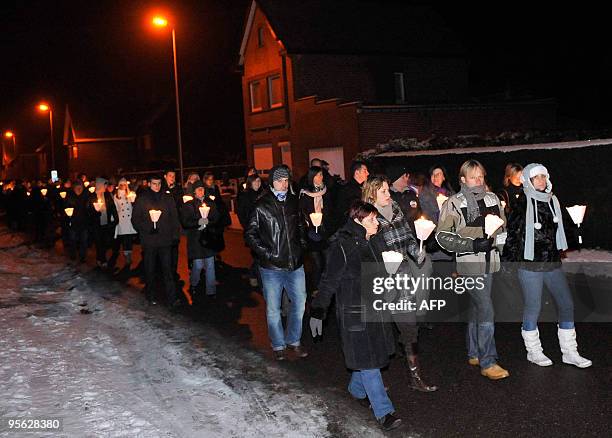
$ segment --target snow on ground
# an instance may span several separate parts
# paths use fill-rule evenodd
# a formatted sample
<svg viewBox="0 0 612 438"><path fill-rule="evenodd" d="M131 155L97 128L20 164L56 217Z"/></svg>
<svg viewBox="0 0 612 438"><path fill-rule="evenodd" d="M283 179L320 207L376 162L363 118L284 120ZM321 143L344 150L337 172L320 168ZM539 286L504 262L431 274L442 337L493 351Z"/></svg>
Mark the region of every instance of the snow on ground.
<svg viewBox="0 0 612 438"><path fill-rule="evenodd" d="M568 251L562 265L565 272L570 273L583 273L588 276L599 277L612 277L612 252L603 250L585 249L577 251Z"/></svg>
<svg viewBox="0 0 612 438"><path fill-rule="evenodd" d="M47 252L30 248L4 236L0 244L0 270L2 281L0 288L0 380L0 417L60 417L64 419L63 433L52 436L88 437L92 436L125 437L232 437L378 436L380 432L361 419L351 418L350 412L336 422L327 415L333 400L304 390L286 370L225 340L208 327L197 325L186 318L172 315L160 307L147 307L141 297L133 291L127 294L109 287L109 281L96 282L88 274L66 265L64 260Z"/></svg>

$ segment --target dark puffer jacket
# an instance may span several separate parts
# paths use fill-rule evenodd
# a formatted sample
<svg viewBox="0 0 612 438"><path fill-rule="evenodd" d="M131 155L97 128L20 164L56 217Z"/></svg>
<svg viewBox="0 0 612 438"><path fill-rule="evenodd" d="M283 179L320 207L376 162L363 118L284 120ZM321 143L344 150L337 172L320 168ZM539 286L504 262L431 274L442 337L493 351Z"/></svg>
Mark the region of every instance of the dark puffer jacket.
<svg viewBox="0 0 612 438"><path fill-rule="evenodd" d="M542 226L540 230L534 228L534 261L528 261L524 259L524 249L527 197L521 192L513 206L508 222L507 229L508 233L501 261L519 263L518 267L531 271L550 271L561 267L561 253L556 247L556 234L558 225L553 220L553 214L546 202L537 202L538 214L538 219Z"/></svg>
<svg viewBox="0 0 612 438"><path fill-rule="evenodd" d="M296 196L288 193L285 201L280 202L270 190L266 191L257 201L249 221L248 227L245 233L245 240L247 244L256 254L260 266L267 269L282 270L295 270L303 265L303 250L305 246L302 223L299 217L298 200Z"/></svg>
<svg viewBox="0 0 612 438"><path fill-rule="evenodd" d="M380 240L372 238L368 241L365 237L365 228L349 219L332 239L327 267L319 286L319 293L311 305L311 316L322 320L335 293L337 318L342 341L342 347L347 368L355 370L372 369L385 367L389 362L389 356L395 352L395 344L389 312L374 310L373 301L381 296L366 291L362 294L362 281L372 285L374 276L385 277L386 273L381 253ZM368 272L362 272L362 266L368 266Z"/></svg>

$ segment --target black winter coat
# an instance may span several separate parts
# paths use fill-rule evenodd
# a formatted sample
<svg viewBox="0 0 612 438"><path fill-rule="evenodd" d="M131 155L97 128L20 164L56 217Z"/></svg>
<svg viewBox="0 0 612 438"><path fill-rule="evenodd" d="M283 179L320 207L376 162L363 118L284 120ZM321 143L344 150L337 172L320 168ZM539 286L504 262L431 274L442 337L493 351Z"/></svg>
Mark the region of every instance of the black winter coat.
<svg viewBox="0 0 612 438"><path fill-rule="evenodd" d="M249 219L251 214L254 209L256 200L262 193L263 188L258 191L249 188L239 193L237 199L237 213L239 221L245 231L247 228Z"/></svg>
<svg viewBox="0 0 612 438"><path fill-rule="evenodd" d="M556 247L556 233L558 225L553 222L553 215L548 205L544 202L537 202L538 214L538 219L542 226L540 230L534 229L534 261L528 261L524 259L524 250L527 197L521 192L518 199L513 203L513 207L507 223L507 237L502 256L502 261L519 263L520 268L531 271L550 271L561 267L561 253Z"/></svg>
<svg viewBox="0 0 612 438"><path fill-rule="evenodd" d="M342 227L346 222L348 216L348 212L352 204L356 200L360 200L362 195L362 185L358 184L354 178L351 178L347 183L338 187L337 190L335 210L335 217L336 229Z"/></svg>
<svg viewBox="0 0 612 438"><path fill-rule="evenodd" d="M223 250L225 246L223 235L223 228L221 225L221 215L215 203L209 202L207 204L210 208L208 215L208 224L204 230L199 230L198 220L202 217L198 209L202 204L197 198L182 205L180 211L181 223L186 232L187 240L188 257L190 260L208 258Z"/></svg>
<svg viewBox="0 0 612 438"><path fill-rule="evenodd" d="M497 194L500 200L502 200L506 203L504 210L506 217L509 217L511 212L515 205L523 194L524 195L522 186L515 186L511 184L500 191Z"/></svg>
<svg viewBox="0 0 612 438"><path fill-rule="evenodd" d="M173 197L161 191L156 193L151 190L145 190L136 199L134 206L131 220L134 227L138 232L140 236L140 240L143 248L169 247L179 240L180 236L180 225L176 206ZM154 225L150 218L149 209L161 210L162 212L154 230Z"/></svg>
<svg viewBox="0 0 612 438"><path fill-rule="evenodd" d="M245 240L248 246L255 252L260 266L267 269L284 270L294 271L303 265L303 250L305 246L302 223L299 217L298 202L297 197L288 192L285 202L280 202L269 189L258 199L251 215L245 235Z"/></svg>
<svg viewBox="0 0 612 438"><path fill-rule="evenodd" d="M104 193L104 198L106 206L107 224L106 226L114 228L119 222L119 218L115 203L114 202L112 194L106 191ZM91 219L91 224L94 229L101 227L100 222L101 212L96 211L93 205L98 199L96 193L89 193L88 204L89 211L89 215Z"/></svg>
<svg viewBox="0 0 612 438"><path fill-rule="evenodd" d="M322 223L316 230L312 223L310 214L315 212L314 203L314 198L304 193L300 193L299 204L300 212L304 223L306 236L307 248L310 251L321 251L329 247L329 239L334 230L334 222L332 205L334 201L329 190L323 195Z"/></svg>
<svg viewBox="0 0 612 438"><path fill-rule="evenodd" d="M167 185L166 180L162 180L162 187L161 191L172 196L178 209L183 202L182 199L183 193L184 195L183 189L180 185L176 184L171 188Z"/></svg>
<svg viewBox="0 0 612 438"><path fill-rule="evenodd" d="M381 297L372 293L362 293L362 281L371 284L374 276L383 277L387 276L382 259L381 250L376 239L365 240L365 228L350 219L332 238L326 270L319 285L319 293L311 305L311 316L323 320L332 298L336 294L336 312L346 366L353 370L373 369L385 367L389 362L389 356L395 352L395 341L389 311L375 311L373 302ZM374 268L369 274L362 273L362 266L366 264ZM362 274L363 274L370 278L362 278Z"/></svg>
<svg viewBox="0 0 612 438"><path fill-rule="evenodd" d="M83 191L78 197L75 192L71 190L67 190L67 194L65 199L62 199L63 203L62 208L62 215L64 227L70 225L71 229L76 232L80 232L89 228L92 220L92 216L89 205L89 192ZM73 215L69 218L65 213L65 208L73 208Z"/></svg>

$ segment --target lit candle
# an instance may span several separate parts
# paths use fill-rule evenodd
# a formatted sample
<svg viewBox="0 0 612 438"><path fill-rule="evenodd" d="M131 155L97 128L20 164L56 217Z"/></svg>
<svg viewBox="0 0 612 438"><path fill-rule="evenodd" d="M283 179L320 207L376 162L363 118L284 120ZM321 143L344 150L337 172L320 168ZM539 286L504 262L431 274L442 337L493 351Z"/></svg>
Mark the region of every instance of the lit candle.
<svg viewBox="0 0 612 438"><path fill-rule="evenodd" d="M206 219L208 215L210 210L210 207L205 204L203 204L199 207L199 211L200 213L202 218Z"/></svg>
<svg viewBox="0 0 612 438"><path fill-rule="evenodd" d="M44 189L41 189L41 194L44 196L46 196L48 190L46 188L42 188Z"/></svg>
<svg viewBox="0 0 612 438"><path fill-rule="evenodd" d="M210 195L209 198L210 200L214 201L215 200L215 196L214 195Z"/></svg>
<svg viewBox="0 0 612 438"><path fill-rule="evenodd" d="M182 198L183 202L186 203L194 199L193 198L193 197L189 195L184 195Z"/></svg>
<svg viewBox="0 0 612 438"><path fill-rule="evenodd" d="M150 218L154 225L154 229L156 229L156 224L160 217L163 211L159 210L151 209L153 210L149 210L149 212Z"/></svg>
<svg viewBox="0 0 612 438"><path fill-rule="evenodd" d="M414 221L415 229L417 237L420 241L420 251L424 250L423 249L423 242L430 236L431 232L435 229L436 225L431 221L422 217Z"/></svg>
<svg viewBox="0 0 612 438"><path fill-rule="evenodd" d="M489 238L497 231L498 227L499 228L505 223L499 216L492 214L488 214L485 218L485 232Z"/></svg>
<svg viewBox="0 0 612 438"><path fill-rule="evenodd" d="M394 251L386 251L382 253L383 261L385 266L386 272L391 276L396 273L399 268L401 263L403 260L403 256L401 253Z"/></svg>
<svg viewBox="0 0 612 438"><path fill-rule="evenodd" d="M504 200L501 200L501 205L503 209L505 209L507 204L506 203Z"/></svg>
<svg viewBox="0 0 612 438"><path fill-rule="evenodd" d="M74 208L72 208L68 207L70 208L65 208L64 210L66 214L68 217L72 217L74 210Z"/></svg>
<svg viewBox="0 0 612 438"><path fill-rule="evenodd" d="M135 192L129 192L127 195L127 197L128 201L132 203L136 201L135 200L137 196Z"/></svg>
<svg viewBox="0 0 612 438"><path fill-rule="evenodd" d="M583 221L586 210L586 205L575 205L571 207L566 207L567 210L571 217L573 222L580 228L580 226ZM579 234L578 238L579 244L582 244L582 237L579 230Z"/></svg>
<svg viewBox="0 0 612 438"><path fill-rule="evenodd" d="M318 232L318 226L320 226L322 221L322 213L318 212L314 212L309 214L312 223L315 227L315 232Z"/></svg>
<svg viewBox="0 0 612 438"><path fill-rule="evenodd" d="M100 199L99 201L94 202L93 205L96 211L99 212L101 211L103 204Z"/></svg>
<svg viewBox="0 0 612 438"><path fill-rule="evenodd" d="M439 193L436 198L437 203L439 208L439 210L441 210L443 205L446 200L448 200L448 197L440 193Z"/></svg>
<svg viewBox="0 0 612 438"><path fill-rule="evenodd" d="M93 186L89 187L88 189L90 193L94 193L95 191L95 187Z"/></svg>
<svg viewBox="0 0 612 438"><path fill-rule="evenodd" d="M88 187L90 184L90 182L88 181L84 181L83 183L85 187Z"/></svg>
<svg viewBox="0 0 612 438"><path fill-rule="evenodd" d="M62 199L65 199L66 197L66 193L65 191L61 191L59 194Z"/></svg>

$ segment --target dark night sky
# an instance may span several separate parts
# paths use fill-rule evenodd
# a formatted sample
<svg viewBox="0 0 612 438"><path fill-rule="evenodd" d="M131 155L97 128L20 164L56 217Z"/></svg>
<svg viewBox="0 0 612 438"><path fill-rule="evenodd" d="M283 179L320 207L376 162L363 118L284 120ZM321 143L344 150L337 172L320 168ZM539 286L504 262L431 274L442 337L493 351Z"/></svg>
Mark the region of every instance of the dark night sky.
<svg viewBox="0 0 612 438"><path fill-rule="evenodd" d="M57 108L56 127L58 141L61 135L64 104L69 103L79 135L136 135L142 121L165 103L171 106L156 128L158 141L167 141L169 150L175 147L171 47L169 34L156 33L146 26L145 17L157 5L149 2L96 0L92 1L31 1L3 2L0 12L2 59L0 129L15 129L20 143L34 147L45 141L49 129L44 119L33 108L38 100L47 99ZM612 68L604 11L574 2L573 8L555 3L537 6L519 2L498 3L448 2L431 1L434 6L466 46L470 63L471 93L475 96L492 95L509 89L514 96L554 97L559 100L561 120L582 120L592 124L607 125L612 113L608 105L612 92L609 84ZM243 23L250 0L186 0L171 3L170 8L176 19L186 165L227 161L244 153L240 77L235 71Z"/></svg>

